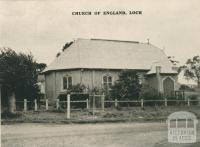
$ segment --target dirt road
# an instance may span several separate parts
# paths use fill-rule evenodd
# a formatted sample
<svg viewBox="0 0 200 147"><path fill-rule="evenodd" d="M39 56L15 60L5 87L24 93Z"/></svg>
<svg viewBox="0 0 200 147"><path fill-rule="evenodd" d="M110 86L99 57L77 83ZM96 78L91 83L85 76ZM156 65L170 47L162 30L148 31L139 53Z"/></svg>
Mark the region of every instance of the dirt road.
<svg viewBox="0 0 200 147"><path fill-rule="evenodd" d="M72 124L68 125L62 124L57 125L51 124L25 124L3 125L1 126L2 140L2 146L5 147L141 147L176 146L178 144L171 144L167 143L167 127L166 123L160 123L123 123L101 124ZM195 146L195 147L200 146L199 143L194 144L190 144L178 145L178 146L183 147L190 146L188 147ZM198 137L198 143L200 140L198 135ZM198 129L198 134L200 134L199 131Z"/></svg>

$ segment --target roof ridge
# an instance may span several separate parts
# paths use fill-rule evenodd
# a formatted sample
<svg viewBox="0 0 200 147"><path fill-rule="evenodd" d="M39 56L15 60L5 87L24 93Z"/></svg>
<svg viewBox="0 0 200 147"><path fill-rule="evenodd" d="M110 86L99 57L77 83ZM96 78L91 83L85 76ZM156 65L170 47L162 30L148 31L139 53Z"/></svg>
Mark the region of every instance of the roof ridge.
<svg viewBox="0 0 200 147"><path fill-rule="evenodd" d="M89 40L102 41L107 41L120 42L134 43L141 43L138 41L134 41L126 40L122 40L108 39L102 39L96 38L92 38Z"/></svg>

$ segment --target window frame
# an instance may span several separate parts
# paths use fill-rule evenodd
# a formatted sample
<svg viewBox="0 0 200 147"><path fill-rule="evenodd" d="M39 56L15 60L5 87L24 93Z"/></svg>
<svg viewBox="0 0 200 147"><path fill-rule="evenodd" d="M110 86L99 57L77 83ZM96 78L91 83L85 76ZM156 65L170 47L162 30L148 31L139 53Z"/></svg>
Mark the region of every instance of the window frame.
<svg viewBox="0 0 200 147"><path fill-rule="evenodd" d="M111 88L112 85L113 86L114 77L110 74L104 74L102 77L102 87L105 88L104 84L105 86L104 77L106 77L106 88L107 86L109 91ZM111 77L111 82L109 82L109 78ZM110 83L111 85L111 86L109 85Z"/></svg>
<svg viewBox="0 0 200 147"><path fill-rule="evenodd" d="M68 75L64 76L63 76L61 80L61 91L67 91L70 87L71 86L73 85L73 80L72 76ZM64 78L68 79L67 80L67 89L64 88ZM69 85L69 78L71 78L71 85Z"/></svg>

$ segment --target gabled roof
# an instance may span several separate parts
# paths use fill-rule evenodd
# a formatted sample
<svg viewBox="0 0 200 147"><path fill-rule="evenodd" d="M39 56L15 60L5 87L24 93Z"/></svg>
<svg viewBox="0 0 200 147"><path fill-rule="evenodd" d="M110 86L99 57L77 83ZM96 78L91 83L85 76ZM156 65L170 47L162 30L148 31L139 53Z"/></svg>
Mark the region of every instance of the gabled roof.
<svg viewBox="0 0 200 147"><path fill-rule="evenodd" d="M102 39L76 39L74 43L57 57L43 72L55 70L72 69L76 68L99 69L129 69L146 70L150 70L155 62L161 63L162 71L164 71L167 73L175 73L172 69L172 65L165 54L162 50L156 47L151 44L145 43L141 43L133 41L106 40Z"/></svg>
<svg viewBox="0 0 200 147"><path fill-rule="evenodd" d="M156 72L156 66L157 66L161 67L160 72L160 73L165 74L171 73L172 74L177 74L177 70L175 69L173 70L172 64L171 66L169 65L168 64L169 61L165 60L167 61L162 60L164 61L156 62L152 63L151 68L147 73L147 75L155 74Z"/></svg>

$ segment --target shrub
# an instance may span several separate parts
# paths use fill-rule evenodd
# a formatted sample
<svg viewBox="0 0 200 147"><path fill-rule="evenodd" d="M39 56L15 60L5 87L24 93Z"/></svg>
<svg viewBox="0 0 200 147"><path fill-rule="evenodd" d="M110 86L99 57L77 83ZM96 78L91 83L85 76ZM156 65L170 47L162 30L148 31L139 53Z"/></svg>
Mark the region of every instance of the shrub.
<svg viewBox="0 0 200 147"><path fill-rule="evenodd" d="M86 90L86 86L82 84L79 83L79 84L74 85L68 89L69 91L69 93L84 93Z"/></svg>
<svg viewBox="0 0 200 147"><path fill-rule="evenodd" d="M18 118L22 116L22 114L20 113L11 113L7 111L3 111L5 112L1 113L1 118L5 119L10 118L14 118L12 119L17 118Z"/></svg>
<svg viewBox="0 0 200 147"><path fill-rule="evenodd" d="M132 100L139 99L139 95L141 86L139 82L138 73L136 71L132 70L124 70L120 73L119 78L119 79L111 89L112 89L110 93L112 98L116 98L124 100Z"/></svg>
<svg viewBox="0 0 200 147"><path fill-rule="evenodd" d="M100 95L104 93L106 96L108 94L107 91L102 88L94 87L91 91L91 93L96 95Z"/></svg>
<svg viewBox="0 0 200 147"><path fill-rule="evenodd" d="M63 93L58 96L58 99L61 101L67 101L67 94L70 94L70 97L72 101L85 100L89 98L89 95L86 93L84 93L86 89L86 86L82 84L76 84L78 85L74 85L70 88L68 90L66 93ZM71 107L74 108L84 108L86 107L86 103L81 102L79 103L71 103ZM59 105L63 108L66 108L67 107L67 103L62 103Z"/></svg>
<svg viewBox="0 0 200 147"><path fill-rule="evenodd" d="M190 91L195 91L195 89L190 87L187 85L181 85L179 89L179 90Z"/></svg>
<svg viewBox="0 0 200 147"><path fill-rule="evenodd" d="M190 103L193 105L198 105L199 102L198 95L192 94L194 95L190 95L188 98L192 101Z"/></svg>
<svg viewBox="0 0 200 147"><path fill-rule="evenodd" d="M143 98L145 100L164 100L162 94L160 94L157 90L153 88L148 86L149 85L143 85L141 92L141 98ZM145 102L146 105L154 106L159 105L165 102L157 102L151 101L149 102Z"/></svg>

